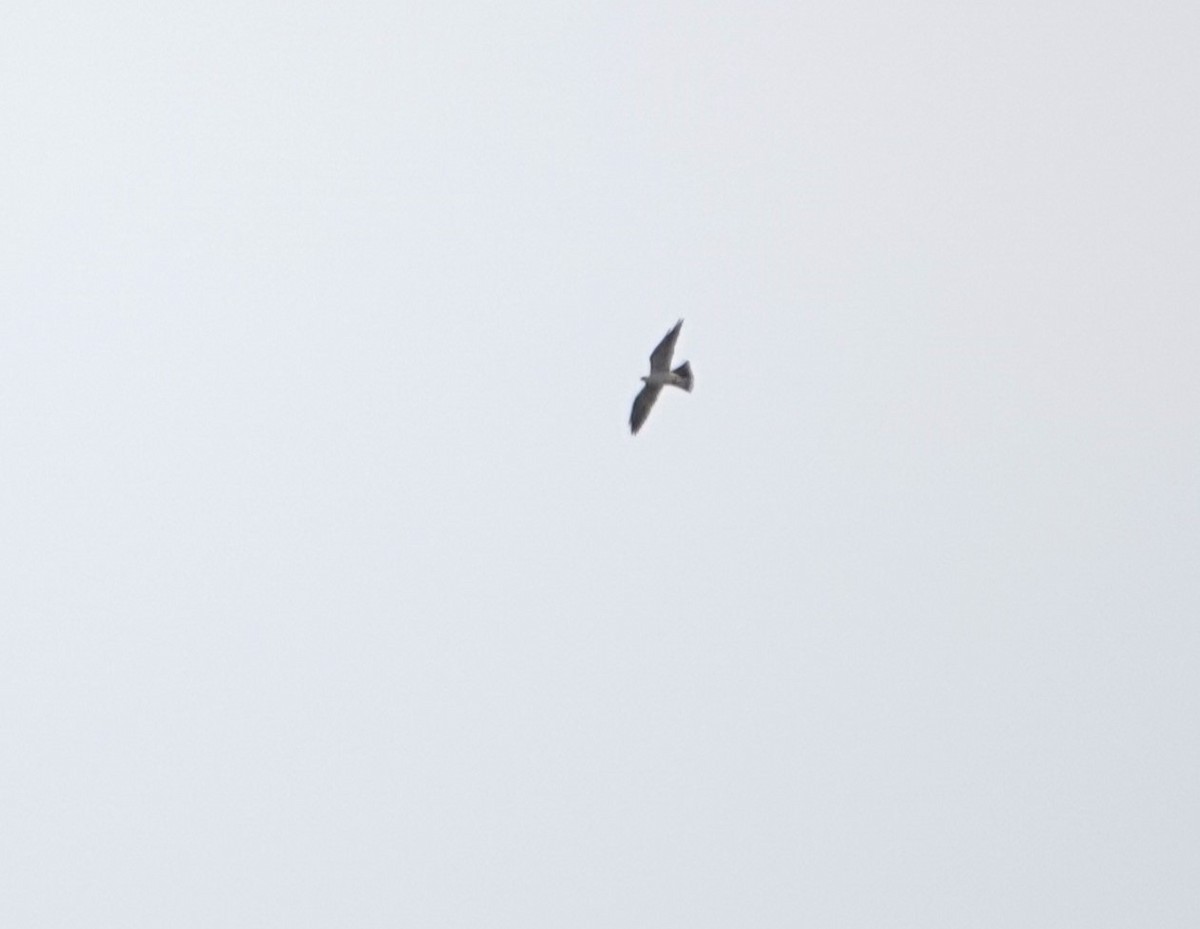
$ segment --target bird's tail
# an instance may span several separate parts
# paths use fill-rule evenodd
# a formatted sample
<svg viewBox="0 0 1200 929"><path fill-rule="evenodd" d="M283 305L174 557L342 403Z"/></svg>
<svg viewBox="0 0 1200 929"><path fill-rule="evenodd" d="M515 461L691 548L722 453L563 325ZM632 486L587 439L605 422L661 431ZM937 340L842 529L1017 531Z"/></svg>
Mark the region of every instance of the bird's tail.
<svg viewBox="0 0 1200 929"><path fill-rule="evenodd" d="M681 379L678 385L688 392L692 391L694 381L692 372L690 366L690 362L685 362L674 369L672 373Z"/></svg>

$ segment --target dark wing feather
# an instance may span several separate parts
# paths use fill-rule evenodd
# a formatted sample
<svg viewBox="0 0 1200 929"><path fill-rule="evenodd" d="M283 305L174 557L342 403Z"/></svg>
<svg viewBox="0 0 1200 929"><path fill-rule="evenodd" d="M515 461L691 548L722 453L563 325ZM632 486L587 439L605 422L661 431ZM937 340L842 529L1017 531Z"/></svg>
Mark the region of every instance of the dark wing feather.
<svg viewBox="0 0 1200 929"><path fill-rule="evenodd" d="M650 357L651 372L664 372L669 370L676 342L679 335L683 320L681 319L676 324L666 335L652 353Z"/></svg>
<svg viewBox="0 0 1200 929"><path fill-rule="evenodd" d="M661 390L660 386L647 383L635 398L631 411L630 424L632 433L636 435L646 420Z"/></svg>

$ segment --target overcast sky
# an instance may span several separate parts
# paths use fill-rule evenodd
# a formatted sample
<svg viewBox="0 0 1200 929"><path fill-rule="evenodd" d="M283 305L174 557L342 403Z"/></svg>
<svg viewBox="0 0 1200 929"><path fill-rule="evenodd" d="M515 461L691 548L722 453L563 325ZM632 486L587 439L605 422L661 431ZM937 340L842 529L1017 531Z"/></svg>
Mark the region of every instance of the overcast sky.
<svg viewBox="0 0 1200 929"><path fill-rule="evenodd" d="M0 917L4 927L915 927L1188 927L1200 925L1200 15L1190 3L550 2L133 3L19 2L0 15ZM695 393L667 390L637 439L626 421L651 349L682 316L676 360L693 362Z"/></svg>

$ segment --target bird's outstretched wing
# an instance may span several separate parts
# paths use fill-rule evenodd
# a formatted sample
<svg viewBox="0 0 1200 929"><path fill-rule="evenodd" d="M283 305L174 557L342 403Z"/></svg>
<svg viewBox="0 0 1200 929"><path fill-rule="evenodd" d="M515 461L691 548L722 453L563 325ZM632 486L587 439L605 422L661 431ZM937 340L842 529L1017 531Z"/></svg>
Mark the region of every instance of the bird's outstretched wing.
<svg viewBox="0 0 1200 929"><path fill-rule="evenodd" d="M633 403L630 419L631 432L636 435L646 420L661 390L661 386L647 383L638 394Z"/></svg>
<svg viewBox="0 0 1200 929"><path fill-rule="evenodd" d="M664 372L669 371L675 345L679 335L684 320L680 319L676 324L664 337L652 353L650 357L650 364L651 372Z"/></svg>

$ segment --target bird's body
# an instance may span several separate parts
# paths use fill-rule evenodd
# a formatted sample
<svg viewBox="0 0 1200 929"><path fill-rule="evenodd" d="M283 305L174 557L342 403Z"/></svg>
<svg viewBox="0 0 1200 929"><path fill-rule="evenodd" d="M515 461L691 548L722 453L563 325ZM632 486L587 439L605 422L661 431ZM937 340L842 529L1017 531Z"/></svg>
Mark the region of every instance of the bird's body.
<svg viewBox="0 0 1200 929"><path fill-rule="evenodd" d="M636 435L644 423L663 386L675 386L689 392L692 390L694 381L689 362L685 362L673 370L670 368L675 345L683 322L682 318L666 335L652 353L650 357L650 374L641 377L644 386L635 399L631 410L630 425L632 433Z"/></svg>
<svg viewBox="0 0 1200 929"><path fill-rule="evenodd" d="M677 386L687 390L691 390L690 369L685 374L674 371L658 372L639 378L647 384L658 386Z"/></svg>

